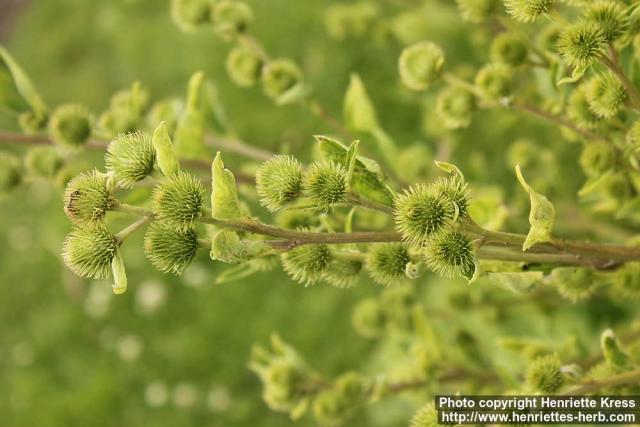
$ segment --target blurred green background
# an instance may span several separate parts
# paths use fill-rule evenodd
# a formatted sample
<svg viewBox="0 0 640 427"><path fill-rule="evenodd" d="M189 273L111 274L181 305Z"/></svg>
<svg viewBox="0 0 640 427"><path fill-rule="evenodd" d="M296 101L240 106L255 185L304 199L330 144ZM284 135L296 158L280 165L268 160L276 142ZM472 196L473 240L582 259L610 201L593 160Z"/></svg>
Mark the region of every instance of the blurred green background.
<svg viewBox="0 0 640 427"><path fill-rule="evenodd" d="M155 272L143 255L139 235L125 247L131 289L121 298L112 297L109 282L86 281L73 276L60 263L61 242L71 227L63 213L60 190L45 182L32 182L0 201L0 424L13 427L32 426L285 426L292 423L285 416L269 411L261 399L261 384L246 367L251 344L266 341L274 330L302 351L313 367L330 376L351 368L360 368L375 348L373 343L357 336L350 325L351 308L360 297L378 294L380 288L366 282L348 292L321 285L308 290L288 279L278 270L233 283L214 285L213 280L225 267L212 263L204 252L181 279ZM170 21L169 0L34 0L25 4L3 31L6 45L26 70L51 106L70 101L86 103L96 113L106 108L110 95L140 79L155 100L168 96L182 96L190 74L202 69L216 84L232 122L244 140L275 151L285 149L308 159L314 134L331 132L324 124L297 107L276 108L258 89L245 90L231 85L223 65L229 47L207 30L184 35ZM470 129L444 134L422 115L432 110L433 96L422 99L399 88L395 62L403 46L418 39L434 39L444 46L451 67L465 73L468 66L486 61L486 33L469 35L469 28L462 25L452 1L433 1L419 13L403 11L411 1L382 2L389 17L388 28L378 37L340 42L328 37L322 20L328 0L252 0L256 20L252 31L274 56L289 56L301 64L319 99L335 115L340 117L343 94L351 72L361 73L386 128L403 145L421 141L435 152L444 147L453 148L453 157L475 182L504 183L508 194L515 183L505 157L505 147L514 140L513 127L518 122L517 137L536 135L541 146L552 146L559 133L513 115L481 114ZM404 425L414 409L399 403L385 421L361 413L350 426ZM562 188L549 188L571 200L580 181L571 170L558 170ZM568 143L557 149L558 156L575 159L577 148ZM446 286L463 291L465 284L451 280ZM0 119L3 128L16 127L7 117ZM229 157L228 166L241 167L240 159Z"/></svg>

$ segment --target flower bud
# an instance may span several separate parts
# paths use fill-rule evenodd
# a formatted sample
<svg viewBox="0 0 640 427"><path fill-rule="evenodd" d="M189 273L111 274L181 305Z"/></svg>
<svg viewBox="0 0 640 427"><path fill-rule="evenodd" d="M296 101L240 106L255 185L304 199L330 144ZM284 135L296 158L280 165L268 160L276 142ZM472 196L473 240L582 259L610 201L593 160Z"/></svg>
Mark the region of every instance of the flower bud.
<svg viewBox="0 0 640 427"><path fill-rule="evenodd" d="M620 293L623 297L628 298L636 299L640 297L640 262L630 262L625 264L614 272L613 283L616 291Z"/></svg>
<svg viewBox="0 0 640 427"><path fill-rule="evenodd" d="M283 254L281 258L284 270L296 281L307 286L316 284L322 278L322 274L328 266L332 257L328 246L324 244L312 244L299 246Z"/></svg>
<svg viewBox="0 0 640 427"><path fill-rule="evenodd" d="M612 118L621 111L628 96L623 86L620 82L612 73L608 72L594 77L589 81L586 87L586 96L591 110L598 116L604 118Z"/></svg>
<svg viewBox="0 0 640 427"><path fill-rule="evenodd" d="M327 211L334 205L345 201L349 190L349 186L347 182L347 172L342 164L331 161L313 162L304 172L302 184L303 188L303 193L307 197L321 210Z"/></svg>
<svg viewBox="0 0 640 427"><path fill-rule="evenodd" d="M405 86L413 90L421 91L426 89L440 76L445 59L442 49L437 45L431 42L419 42L404 49L399 60L399 71L401 79Z"/></svg>
<svg viewBox="0 0 640 427"><path fill-rule="evenodd" d="M577 68L586 68L597 60L606 44L606 39L601 29L596 25L587 21L579 21L564 29L560 36L558 43L558 49L564 62L568 65Z"/></svg>
<svg viewBox="0 0 640 427"><path fill-rule="evenodd" d="M53 113L49 122L49 132L52 139L57 143L70 146L77 146L84 145L90 137L92 132L93 119L90 113L84 106L77 104L68 104L57 108Z"/></svg>
<svg viewBox="0 0 640 427"><path fill-rule="evenodd" d="M297 198L301 190L302 174L302 166L293 156L285 155L277 155L261 164L256 174L256 189L260 198L260 203L272 212L278 211L288 203Z"/></svg>
<svg viewBox="0 0 640 427"><path fill-rule="evenodd" d="M490 52L491 60L496 63L500 63L515 67L523 64L527 61L528 51L528 47L526 41L519 36L515 34L504 32L495 37L491 45Z"/></svg>
<svg viewBox="0 0 640 427"><path fill-rule="evenodd" d="M232 81L237 85L241 87L250 87L256 84L261 74L263 62L259 55L252 49L242 46L237 46L230 51L226 60L226 69Z"/></svg>
<svg viewBox="0 0 640 427"><path fill-rule="evenodd" d="M406 266L411 260L407 246L399 243L385 243L371 246L366 261L366 268L373 281L383 286L388 286L403 282L407 279L405 272Z"/></svg>
<svg viewBox="0 0 640 427"><path fill-rule="evenodd" d="M358 334L366 338L377 338L383 333L385 326L385 315L383 310L378 301L372 297L359 301L355 307L351 318L353 327Z"/></svg>
<svg viewBox="0 0 640 427"><path fill-rule="evenodd" d="M110 142L105 155L105 164L108 171L114 173L119 186L126 188L130 188L138 181L142 180L152 173L156 158L155 150L152 143L151 136L145 132L134 132L136 133L122 134L118 135L115 139Z"/></svg>
<svg viewBox="0 0 640 427"><path fill-rule="evenodd" d="M102 132L110 136L116 136L120 134L134 132L138 126L138 118L132 115L129 110L121 108L116 109L110 109L101 114L98 120L98 126Z"/></svg>
<svg viewBox="0 0 640 427"><path fill-rule="evenodd" d="M18 158L12 154L5 152L0 152L0 195L8 193L20 184L22 180L22 174L20 162Z"/></svg>
<svg viewBox="0 0 640 427"><path fill-rule="evenodd" d="M363 266L362 261L356 260L333 260L324 272L323 277L328 283L337 288L342 289L350 288L356 284Z"/></svg>
<svg viewBox="0 0 640 427"><path fill-rule="evenodd" d="M281 98L301 84L302 78L302 72L298 66L292 61L287 59L280 59L269 62L262 67L261 75L261 79L263 90L267 96L277 102Z"/></svg>
<svg viewBox="0 0 640 427"><path fill-rule="evenodd" d="M238 34L245 32L249 24L253 19L253 13L251 9L246 3L236 0L222 0L214 4L211 14L211 20L213 23L214 30L222 39L230 41L236 38Z"/></svg>
<svg viewBox="0 0 640 427"><path fill-rule="evenodd" d="M434 404L430 402L423 406L416 412L412 418L410 423L410 427L437 427L441 425L438 421L438 414Z"/></svg>
<svg viewBox="0 0 640 427"><path fill-rule="evenodd" d="M576 302L589 297L593 290L594 271L588 268L564 267L552 269L550 276L551 284L556 287L561 295L572 302Z"/></svg>
<svg viewBox="0 0 640 427"><path fill-rule="evenodd" d="M433 183L432 185L436 192L452 201L456 208L460 218L468 215L469 197L466 183L463 178L456 176L452 176L448 178L440 178Z"/></svg>
<svg viewBox="0 0 640 427"><path fill-rule="evenodd" d="M25 134L36 134L43 131L47 128L48 120L49 118L47 114L38 114L32 111L27 111L22 113L18 116L18 120L20 128Z"/></svg>
<svg viewBox="0 0 640 427"><path fill-rule="evenodd" d="M432 185L419 184L406 190L401 194L396 196L394 214L396 227L401 234L403 239L413 245L421 245L428 238L452 225L458 219L458 210L455 204Z"/></svg>
<svg viewBox="0 0 640 427"><path fill-rule="evenodd" d="M428 241L425 247L424 254L426 266L443 277L454 277L458 275L468 279L472 278L475 272L475 256L473 244L468 236L459 230L452 229L437 235Z"/></svg>
<svg viewBox="0 0 640 427"><path fill-rule="evenodd" d="M184 172L180 172L165 178L164 181L154 188L152 196L154 207L154 211L158 219L167 225L179 231L185 232L195 227L196 222L202 215L201 211L204 201L204 188L202 183L194 176Z"/></svg>
<svg viewBox="0 0 640 427"><path fill-rule="evenodd" d="M28 173L34 176L44 178L53 178L58 171L62 167L64 162L54 147L35 147L28 150L25 160L25 167Z"/></svg>
<svg viewBox="0 0 640 427"><path fill-rule="evenodd" d="M616 153L614 148L610 144L602 142L590 142L584 146L579 161L583 171L589 176L596 177L601 175L615 166L616 160Z"/></svg>
<svg viewBox="0 0 640 427"><path fill-rule="evenodd" d="M327 8L324 21L328 32L330 36L337 40L354 39L362 38L367 35L373 24L379 12L377 5L373 2L365 1L361 1L351 4L343 3L333 4Z"/></svg>
<svg viewBox="0 0 640 427"><path fill-rule="evenodd" d="M603 35L606 42L611 43L616 41L622 37L627 31L629 27L629 13L625 7L616 1L601 1L592 2L588 7L584 15L585 20L599 28Z"/></svg>
<svg viewBox="0 0 640 427"><path fill-rule="evenodd" d="M109 176L96 170L81 174L70 180L65 189L64 194L64 210L68 218L77 225L102 222L107 212L113 207L114 201L112 197L108 182Z"/></svg>
<svg viewBox="0 0 640 427"><path fill-rule="evenodd" d="M87 226L76 228L66 237L63 246L63 259L66 266L79 276L97 279L103 279L109 277L111 270L111 264L117 250L118 244L114 236L109 232L105 226L100 223L95 226Z"/></svg>
<svg viewBox="0 0 640 427"><path fill-rule="evenodd" d="M532 361L527 370L527 382L531 388L537 392L548 394L552 394L556 392L563 386L565 381L561 369L561 363L557 355L549 355L539 357Z"/></svg>
<svg viewBox="0 0 640 427"><path fill-rule="evenodd" d="M538 39L539 44L544 51L554 54L558 52L558 44L562 28L561 26L552 24L547 26L542 30Z"/></svg>
<svg viewBox="0 0 640 427"><path fill-rule="evenodd" d="M171 5L171 15L174 22L182 31L193 31L198 27L210 22L210 18L212 5L212 0L172 0Z"/></svg>
<svg viewBox="0 0 640 427"><path fill-rule="evenodd" d="M146 256L151 262L155 268L164 273L173 273L180 276L183 272L191 263L196 254L198 248L197 235L193 229L188 229L185 231L178 231L164 224L157 222L153 222L147 229L144 240L144 247Z"/></svg>
<svg viewBox="0 0 640 427"><path fill-rule="evenodd" d="M457 0L457 5L463 20L474 23L479 23L487 19L500 12L500 7L501 5L499 0Z"/></svg>
<svg viewBox="0 0 640 427"><path fill-rule="evenodd" d="M483 97L491 101L499 101L510 96L512 91L513 70L509 66L499 63L492 63L486 65L479 70L475 78L475 83Z"/></svg>
<svg viewBox="0 0 640 427"><path fill-rule="evenodd" d="M448 86L439 93L436 103L436 113L446 128L451 129L465 128L469 126L471 122L473 113L476 109L476 100L474 95L466 89L458 86Z"/></svg>
<svg viewBox="0 0 640 427"><path fill-rule="evenodd" d="M539 15L550 12L555 0L505 0L505 5L507 13L517 20L523 22L532 22L536 20Z"/></svg>

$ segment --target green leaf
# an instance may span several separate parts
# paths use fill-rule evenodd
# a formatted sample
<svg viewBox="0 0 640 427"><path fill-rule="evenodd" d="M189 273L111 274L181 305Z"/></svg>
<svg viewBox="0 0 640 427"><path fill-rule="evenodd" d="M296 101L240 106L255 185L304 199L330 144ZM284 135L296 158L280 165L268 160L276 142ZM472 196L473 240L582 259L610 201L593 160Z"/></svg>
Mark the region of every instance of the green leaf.
<svg viewBox="0 0 640 427"><path fill-rule="evenodd" d="M208 154L204 144L205 130L205 117L202 106L202 91L204 80L204 72L197 72L191 77L188 87L187 105L178 121L176 131L174 136L175 144L175 152L178 157L190 159L206 158Z"/></svg>
<svg viewBox="0 0 640 427"><path fill-rule="evenodd" d="M48 115L48 108L26 74L8 51L4 47L0 46L0 106L5 107L9 110L16 112L22 112L29 108L38 116L42 117Z"/></svg>
<svg viewBox="0 0 640 427"><path fill-rule="evenodd" d="M359 141L355 139L349 147L345 157L345 164L347 168L347 183L351 183L355 167L356 161L356 155Z"/></svg>
<svg viewBox="0 0 640 427"><path fill-rule="evenodd" d="M463 179L464 179L464 175L463 174L459 168L453 164L447 162L435 160L434 162L437 167L445 172L450 174L455 175Z"/></svg>
<svg viewBox="0 0 640 427"><path fill-rule="evenodd" d="M116 251L111 263L113 277L114 283L112 286L113 293L117 295L123 294L127 289L127 277L123 261L119 251Z"/></svg>
<svg viewBox="0 0 640 427"><path fill-rule="evenodd" d="M213 217L219 219L232 219L239 218L241 215L235 179L233 173L224 167L220 152L218 152L212 164L212 192L211 196L212 212Z"/></svg>
<svg viewBox="0 0 640 427"><path fill-rule="evenodd" d="M372 133L380 127L378 121L375 109L367 93L366 88L357 74L352 74L349 85L346 92L344 100L344 119L345 123L349 129L355 132Z"/></svg>
<svg viewBox="0 0 640 427"><path fill-rule="evenodd" d="M529 193L531 208L530 207L529 221L531 226L529 232L523 245L523 251L527 250L532 246L538 243L551 241L551 234L555 221L555 209L552 203L543 195L536 192L528 185L523 176L519 165L516 165L516 173L518 180L523 188Z"/></svg>
<svg viewBox="0 0 640 427"><path fill-rule="evenodd" d="M527 272L509 272L487 273L487 279L498 286L516 293L528 293L538 284L542 282L544 278L544 273L539 271L531 271Z"/></svg>
<svg viewBox="0 0 640 427"><path fill-rule="evenodd" d="M180 168L178 160L173 150L171 139L166 129L165 122L161 122L159 126L155 130L153 134L152 141L156 154L156 159L158 164L164 176L170 176L180 171Z"/></svg>
<svg viewBox="0 0 640 427"><path fill-rule="evenodd" d="M558 81L557 85L561 85L565 84L574 83L581 79L584 75L586 72L588 68L588 66L580 66L582 67L577 67L573 69L572 76L563 78L559 81Z"/></svg>
<svg viewBox="0 0 640 427"><path fill-rule="evenodd" d="M256 257L263 255L272 250L271 246L266 242L259 240L241 240L236 232L227 230L220 230L213 236L210 256L213 260L217 260L222 262L235 264L244 262Z"/></svg>
<svg viewBox="0 0 640 427"><path fill-rule="evenodd" d="M274 101L277 106L289 105L300 101L307 97L311 92L311 87L302 83L298 83L293 87L282 94Z"/></svg>

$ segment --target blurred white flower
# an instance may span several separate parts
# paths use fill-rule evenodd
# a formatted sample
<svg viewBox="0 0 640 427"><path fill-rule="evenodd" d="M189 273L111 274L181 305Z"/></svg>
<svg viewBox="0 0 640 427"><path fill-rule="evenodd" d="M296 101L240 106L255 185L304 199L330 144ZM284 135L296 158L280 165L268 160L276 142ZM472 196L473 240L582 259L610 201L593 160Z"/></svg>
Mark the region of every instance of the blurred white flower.
<svg viewBox="0 0 640 427"><path fill-rule="evenodd" d="M159 407L164 405L167 403L169 396L169 392L168 388L164 382L160 381L153 381L146 386L144 393L144 398L147 405L151 407Z"/></svg>
<svg viewBox="0 0 640 427"><path fill-rule="evenodd" d="M161 283L153 281L143 282L138 288L135 297L136 309L142 314L150 314L154 312L166 302L167 297L165 288Z"/></svg>

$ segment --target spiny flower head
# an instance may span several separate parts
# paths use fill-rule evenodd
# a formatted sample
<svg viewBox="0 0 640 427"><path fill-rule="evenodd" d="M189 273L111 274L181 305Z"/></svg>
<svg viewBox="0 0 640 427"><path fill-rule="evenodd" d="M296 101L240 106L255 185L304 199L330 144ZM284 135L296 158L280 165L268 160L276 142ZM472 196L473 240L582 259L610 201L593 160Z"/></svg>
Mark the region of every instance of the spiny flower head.
<svg viewBox="0 0 640 427"><path fill-rule="evenodd" d="M440 425L438 421L438 414L434 404L430 402L420 408L415 414L411 420L410 427L436 427Z"/></svg>
<svg viewBox="0 0 640 427"><path fill-rule="evenodd" d="M557 355L549 355L539 357L532 361L527 370L527 383L536 391L543 393L551 394L557 392L564 384L564 377L561 371L561 362Z"/></svg>
<svg viewBox="0 0 640 427"><path fill-rule="evenodd" d="M405 273L406 266L411 260L407 246L400 243L386 243L372 246L367 256L366 265L367 271L373 280L377 283L384 286L389 286L404 281L407 277Z"/></svg>
<svg viewBox="0 0 640 427"><path fill-rule="evenodd" d="M621 83L612 73L608 72L594 77L588 82L586 92L587 99L590 107L593 112L600 117L605 118L611 118L621 111L628 96L626 91Z"/></svg>
<svg viewBox="0 0 640 427"><path fill-rule="evenodd" d="M475 83L482 95L489 100L494 101L498 101L511 95L512 87L513 72L512 68L507 65L500 63L490 63L481 68L478 72L475 78Z"/></svg>
<svg viewBox="0 0 640 427"><path fill-rule="evenodd" d="M35 147L28 150L25 160L25 167L29 173L35 176L46 178L52 178L65 163L54 147Z"/></svg>
<svg viewBox="0 0 640 427"><path fill-rule="evenodd" d="M546 51L552 53L558 53L557 49L562 27L558 25L553 24L547 26L542 30L538 39L541 47Z"/></svg>
<svg viewBox="0 0 640 427"><path fill-rule="evenodd" d="M453 277L457 275L470 279L474 275L475 269L475 254L474 247L469 237L461 231L455 229L451 229L438 234L427 242L424 251L424 255L426 264L431 270L444 277Z"/></svg>
<svg viewBox="0 0 640 427"><path fill-rule="evenodd" d="M132 187L134 183L143 179L149 175L153 170L156 158L155 150L152 143L151 136L145 132L134 132L136 133L121 134L116 137L108 146L105 156L105 164L108 171L115 173L118 183L122 187Z"/></svg>
<svg viewBox="0 0 640 427"><path fill-rule="evenodd" d="M346 198L349 190L349 186L347 182L347 172L343 165L332 161L313 162L304 172L302 184L304 195L310 199L318 208L325 211L335 204L343 202Z"/></svg>
<svg viewBox="0 0 640 427"><path fill-rule="evenodd" d="M424 90L440 76L445 59L444 53L440 47L434 43L425 41L414 44L404 49L399 60L399 71L402 82L410 89L418 91Z"/></svg>
<svg viewBox="0 0 640 427"><path fill-rule="evenodd" d="M232 81L240 87L250 87L254 85L260 77L263 62L259 55L254 50L244 46L237 46L230 51L226 60L226 68Z"/></svg>
<svg viewBox="0 0 640 427"><path fill-rule="evenodd" d="M211 0L172 0L171 5L171 15L174 22L182 31L193 31L198 27L207 23L210 22L211 9L213 1Z"/></svg>
<svg viewBox="0 0 640 427"><path fill-rule="evenodd" d="M489 18L499 11L500 4L500 0L457 0L457 5L463 19L469 22L478 23L483 21Z"/></svg>
<svg viewBox="0 0 640 427"><path fill-rule="evenodd" d="M527 61L528 49L526 42L518 35L511 33L504 32L495 37L491 45L490 51L490 55L493 62L506 64L512 66L517 66L521 65Z"/></svg>
<svg viewBox="0 0 640 427"><path fill-rule="evenodd" d="M332 257L328 246L324 244L312 244L299 246L283 254L281 257L284 270L296 281L307 286L315 284L321 279L323 273L329 265Z"/></svg>
<svg viewBox="0 0 640 427"><path fill-rule="evenodd" d="M53 113L49 122L49 132L52 139L56 142L64 145L73 146L77 146L84 145L88 140L92 132L93 119L88 109L82 105L78 104L69 104L58 107Z"/></svg>
<svg viewBox="0 0 640 427"><path fill-rule="evenodd" d="M589 22L597 26L601 31L606 42L610 43L615 41L622 37L626 32L629 26L628 12L624 6L616 1L596 1L589 5L583 17Z"/></svg>
<svg viewBox="0 0 640 427"><path fill-rule="evenodd" d="M614 148L610 144L603 142L590 142L584 146L579 161L583 171L589 176L596 177L601 175L615 166L616 160L616 153Z"/></svg>
<svg viewBox="0 0 640 427"><path fill-rule="evenodd" d="M109 277L111 270L111 263L116 253L118 247L118 243L116 239L103 224L98 224L94 226L87 226L75 228L66 238L63 245L63 259L66 266L79 276L97 279L103 279Z"/></svg>
<svg viewBox="0 0 640 427"><path fill-rule="evenodd" d="M422 245L426 239L451 226L458 219L458 209L451 199L445 196L433 185L419 184L406 190L401 194L396 196L394 214L396 227L401 234L403 239L413 245Z"/></svg>
<svg viewBox="0 0 640 427"><path fill-rule="evenodd" d="M78 225L101 222L104 218L106 214L113 206L114 202L109 185L109 175L94 170L78 175L69 181L64 192L64 210L68 218L73 222Z"/></svg>
<svg viewBox="0 0 640 427"><path fill-rule="evenodd" d="M640 120L634 123L631 127L627 133L624 146L623 147L625 157L629 163L634 169L639 170L640 168Z"/></svg>
<svg viewBox="0 0 640 427"><path fill-rule="evenodd" d="M561 34L558 43L558 49L564 62L570 66L575 67L587 67L597 60L606 44L606 39L601 29L596 25L588 21L582 20L564 29Z"/></svg>
<svg viewBox="0 0 640 427"><path fill-rule="evenodd" d="M507 13L517 20L523 22L531 22L536 20L541 14L548 13L553 6L555 0L505 0L505 5Z"/></svg>
<svg viewBox="0 0 640 427"><path fill-rule="evenodd" d="M590 296L593 290L593 284L594 274L593 270L588 268L566 267L552 269L550 276L552 284L558 288L559 293L570 301L575 302L586 298Z"/></svg>
<svg viewBox="0 0 640 427"><path fill-rule="evenodd" d="M214 4L212 11L211 20L213 22L214 30L219 36L226 40L233 40L239 34L245 32L249 24L253 19L253 13L251 9L246 3L235 0L221 0Z"/></svg>
<svg viewBox="0 0 640 427"><path fill-rule="evenodd" d="M439 178L432 184L436 192L449 199L453 202L457 209L459 217L463 217L468 214L469 200L467 185L463 178L456 176L452 176L448 178Z"/></svg>
<svg viewBox="0 0 640 427"><path fill-rule="evenodd" d="M197 234L193 229L189 229L183 232L174 229L158 222L154 222L148 228L144 240L144 247L146 256L151 262L155 268L164 273L173 273L179 275L190 265L198 249Z"/></svg>
<svg viewBox="0 0 640 427"><path fill-rule="evenodd" d="M164 181L154 188L153 194L154 210L159 220L176 229L185 232L194 227L198 218L202 215L201 210L204 200L204 187L200 180L193 176L185 172L181 171L166 178Z"/></svg>
<svg viewBox="0 0 640 427"><path fill-rule="evenodd" d="M7 193L19 185L22 180L22 175L19 158L7 152L0 152L0 194Z"/></svg>
<svg viewBox="0 0 640 427"><path fill-rule="evenodd" d="M276 100L300 83L302 79L302 73L299 67L293 61L286 59L278 59L269 62L262 67L261 78L263 90L267 96L274 100Z"/></svg>
<svg viewBox="0 0 640 427"><path fill-rule="evenodd" d="M469 91L464 88L457 86L449 86L441 91L436 102L436 112L438 116L443 122L444 126L450 129L454 129L467 127L471 122L473 113L476 109L476 100L474 95Z"/></svg>
<svg viewBox="0 0 640 427"><path fill-rule="evenodd" d="M591 108L588 99L588 87L586 84L582 84L575 89L571 94L567 106L567 114L570 119L580 126L589 129L594 129L598 127L602 124L602 118L595 114Z"/></svg>
<svg viewBox="0 0 640 427"><path fill-rule="evenodd" d="M357 282L364 263L358 260L333 260L324 272L323 277L328 283L337 288L344 289L354 286Z"/></svg>
<svg viewBox="0 0 640 427"><path fill-rule="evenodd" d="M260 199L260 203L270 211L274 212L280 209L285 205L298 197L301 189L302 177L302 166L298 160L292 156L288 155L277 155L261 164L256 174L256 188Z"/></svg>

